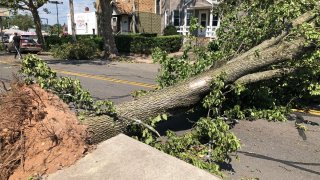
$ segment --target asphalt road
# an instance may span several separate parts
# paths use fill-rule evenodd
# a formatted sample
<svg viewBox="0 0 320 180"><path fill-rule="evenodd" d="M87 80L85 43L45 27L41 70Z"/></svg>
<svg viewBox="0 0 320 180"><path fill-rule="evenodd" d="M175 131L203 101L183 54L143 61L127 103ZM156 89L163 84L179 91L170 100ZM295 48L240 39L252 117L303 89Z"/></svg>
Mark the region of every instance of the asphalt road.
<svg viewBox="0 0 320 180"><path fill-rule="evenodd" d="M40 56L41 58L46 60L50 67L58 72L59 75L73 77L71 78L79 79L84 88L90 92L95 99L107 99L117 103L131 99L131 93L136 90L148 90L153 89L157 86L155 81L159 66L155 64L138 63L118 62L114 62L97 60L93 61L70 61L50 60L45 56ZM0 55L0 79L8 83L12 78L14 73L18 73L20 60L14 59L12 54L7 55Z"/></svg>
<svg viewBox="0 0 320 180"><path fill-rule="evenodd" d="M320 175L320 161L319 154L320 150L319 141L319 126L306 125L308 131L301 135L295 126L295 118L284 123L271 123L264 121L242 121L231 130L241 139L242 148L238 153L240 161L234 160L229 168L225 171L226 179L250 179L254 178L267 179L319 179ZM147 89L151 89L155 87L155 80L159 66L152 64L144 64L117 62L99 61L61 61L47 60L49 66L56 70L60 75L69 76L80 80L84 88L89 90L94 97L98 99L109 99L116 103L131 99L130 93L135 90ZM19 60L14 60L12 55L9 56L0 54L0 79L8 83L12 77L12 73L16 73L19 68ZM185 118L178 118L163 129L168 128L177 132L184 132L192 126L187 124L186 127L181 127L186 123ZM320 123L320 117L302 114L302 118L309 121ZM318 111L314 114L320 113Z"/></svg>

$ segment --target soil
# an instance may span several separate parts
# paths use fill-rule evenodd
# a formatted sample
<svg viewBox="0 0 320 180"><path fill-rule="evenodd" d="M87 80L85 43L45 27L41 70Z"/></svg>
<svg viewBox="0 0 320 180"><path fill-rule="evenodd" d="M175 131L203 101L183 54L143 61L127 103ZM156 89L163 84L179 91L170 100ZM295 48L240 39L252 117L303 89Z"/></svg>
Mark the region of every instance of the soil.
<svg viewBox="0 0 320 180"><path fill-rule="evenodd" d="M0 95L0 179L7 179L10 175L10 179L27 179L30 177L39 177L45 174L54 172L64 167L67 167L75 163L75 161L82 157L87 150L85 140L87 135L85 126L80 125L75 114L69 110L69 107L65 104L55 95L46 91L35 85L27 86L19 82L11 83L11 90L7 91L2 91Z"/></svg>

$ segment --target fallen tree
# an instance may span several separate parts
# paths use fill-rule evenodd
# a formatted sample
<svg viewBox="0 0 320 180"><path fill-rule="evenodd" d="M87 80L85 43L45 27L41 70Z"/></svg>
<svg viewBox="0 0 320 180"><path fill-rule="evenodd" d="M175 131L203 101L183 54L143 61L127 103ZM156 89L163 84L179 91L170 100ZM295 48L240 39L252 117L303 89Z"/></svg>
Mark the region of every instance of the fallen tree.
<svg viewBox="0 0 320 180"><path fill-rule="evenodd" d="M189 37L182 57L168 57L167 53L157 49L153 54L153 59L161 64L161 70L157 79L159 83L159 89L149 92L134 92L136 100L123 103L115 106L109 101L96 101L89 92L83 89L79 81L66 77L60 77L46 65L44 61L33 55L26 56L23 61L20 72L26 76L25 83L37 82L41 88L46 89L58 95L63 101L77 109L79 121L87 125L86 129L89 133L88 143L95 144L121 133L125 133L139 140L196 166L222 176L218 164L224 162L231 161L230 153L236 152L240 146L240 142L230 130L237 119L266 119L270 121L284 121L291 108L301 107L302 98L315 97L320 95L320 35L319 28L320 24L319 11L315 1L301 2L297 0L295 6L291 8L292 0L266 1L240 2L240 7L232 0L221 3L222 8L226 4L230 11L226 14L219 13L224 18L218 31L218 39L209 44L210 51L205 47L200 47ZM158 138L159 134L156 130L156 124L162 120L166 120L168 115L184 112L190 110L199 114L193 121L195 123L191 131L179 136L170 130L166 132L167 142L160 142ZM192 19L190 24L193 30L198 27L197 20ZM192 53L188 52L192 48Z"/></svg>
<svg viewBox="0 0 320 180"><path fill-rule="evenodd" d="M190 78L175 85L152 92L138 99L120 104L115 106L116 118L105 115L94 117L87 117L85 121L91 134L91 143L98 143L126 130L126 128L130 123L139 121L143 122L150 117L154 117L161 113L173 111L180 108L189 107L199 102L204 96L210 92L212 81L222 74L225 74L224 81L227 84L231 84L237 81L246 84L253 78L244 78L250 74L258 81L272 77L272 74L279 74L278 70L262 73L266 67L277 64L290 61L303 56L306 52L314 50L316 48L314 44L309 42L307 38L302 35L298 35L291 38L287 38L290 34L294 33L294 29L305 23L310 23L314 26L313 20L319 16L313 11L308 11L292 21L288 27L279 35L263 42L247 51L233 58L219 68L213 68L194 77Z"/></svg>

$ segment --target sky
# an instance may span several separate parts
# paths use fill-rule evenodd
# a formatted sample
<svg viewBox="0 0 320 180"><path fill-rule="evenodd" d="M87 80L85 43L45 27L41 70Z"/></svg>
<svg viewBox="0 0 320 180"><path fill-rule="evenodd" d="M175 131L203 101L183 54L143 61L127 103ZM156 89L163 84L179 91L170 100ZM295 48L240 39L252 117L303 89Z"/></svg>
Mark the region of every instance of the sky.
<svg viewBox="0 0 320 180"><path fill-rule="evenodd" d="M57 18L56 4L50 4L48 3L38 10L41 19L42 18L47 18L48 20L48 24L51 25L56 24L57 22ZM73 0L74 2L74 12L77 13L84 12L85 7L89 7L90 12L96 11L95 10L93 4L96 1L94 0ZM69 12L69 0L56 0L59 2L63 2L63 4L58 4L59 19L59 23L63 25L65 22L67 25L67 15ZM52 13L48 14L42 10L45 8L46 8ZM42 19L43 24L45 24L47 23L45 19Z"/></svg>

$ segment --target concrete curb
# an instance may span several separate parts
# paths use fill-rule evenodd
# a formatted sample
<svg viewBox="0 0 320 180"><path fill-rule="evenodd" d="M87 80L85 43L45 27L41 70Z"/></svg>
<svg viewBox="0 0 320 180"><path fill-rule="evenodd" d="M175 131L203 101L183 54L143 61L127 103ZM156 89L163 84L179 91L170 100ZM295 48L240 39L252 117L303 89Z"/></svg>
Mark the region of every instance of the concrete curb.
<svg viewBox="0 0 320 180"><path fill-rule="evenodd" d="M66 169L57 172L48 176L47 180L83 180L87 179L96 180L104 179L113 180L167 180L218 180L219 178L203 170L197 168L178 159L140 142L122 134L121 134L98 145L97 149L80 160L74 165Z"/></svg>

